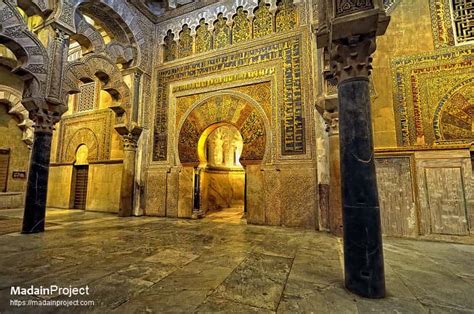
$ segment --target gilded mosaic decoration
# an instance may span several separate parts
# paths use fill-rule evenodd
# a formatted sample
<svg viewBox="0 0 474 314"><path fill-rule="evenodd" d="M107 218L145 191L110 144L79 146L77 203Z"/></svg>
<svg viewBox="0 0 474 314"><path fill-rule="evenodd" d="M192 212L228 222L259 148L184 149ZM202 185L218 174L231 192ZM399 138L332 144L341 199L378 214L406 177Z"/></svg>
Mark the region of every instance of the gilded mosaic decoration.
<svg viewBox="0 0 474 314"><path fill-rule="evenodd" d="M250 97L254 100L261 106L265 113L267 118L271 121L270 117L272 116L272 99L271 82L265 82L225 89L229 91L244 94ZM207 93L198 93L192 95L177 97L176 102L176 128L179 128L178 124L184 115L192 106L192 105L209 96ZM210 81L202 81L197 84L184 85L173 87L173 92L185 91L210 86L217 86L229 81L227 77L219 77L223 79L218 79ZM271 69L258 70L257 73L253 72L249 72L239 77L233 77L234 81L232 82L237 82L239 79L248 78L248 79L266 77L275 73L275 68Z"/></svg>
<svg viewBox="0 0 474 314"><path fill-rule="evenodd" d="M451 11L449 0L430 0L430 7L432 23L434 43L436 48L441 48L445 47L454 46L455 42Z"/></svg>
<svg viewBox="0 0 474 314"><path fill-rule="evenodd" d="M202 53L214 49L224 48L230 45L239 43L269 35L274 32L274 25L277 32L289 31L295 29L298 25L298 10L291 0L281 0L278 4L277 10L274 16L269 10L270 6L261 0L259 6L254 10L255 17L251 20L248 16L248 12L241 6L237 7L236 14L232 15L232 20L228 20L223 13L219 13L216 20L212 23L213 29L211 33L204 18L200 19L199 25L195 27L196 35L194 39L190 36L192 29L188 31L184 32L184 27L188 28L188 23L181 28L179 35L180 41L183 34L185 36L186 47L192 47L186 49L186 53L182 55L179 48L176 43L174 34L170 28L164 38L163 49L164 53L163 62L173 61L177 58L191 55L194 40L195 53ZM232 28L228 25L233 24Z"/></svg>
<svg viewBox="0 0 474 314"><path fill-rule="evenodd" d="M242 7L237 8L237 13L234 17L233 20L232 39L232 43L237 43L251 39L251 24L247 16L247 11L244 11Z"/></svg>
<svg viewBox="0 0 474 314"><path fill-rule="evenodd" d="M408 146L413 145L432 145L442 140L443 129L450 130L446 139L453 140L461 140L466 138L467 126L466 111L470 107L460 100L461 94L464 100L472 101L471 93L474 75L474 48L465 47L465 48L454 49L418 56L405 57L394 59L392 63L394 84L396 88L394 95L394 102L397 125L398 140L400 145ZM444 106L450 106L450 114L456 117L449 117L439 113L445 110ZM443 125L443 121L448 123Z"/></svg>
<svg viewBox="0 0 474 314"><path fill-rule="evenodd" d="M185 24L182 29L181 33L180 34L178 48L178 56L179 58L183 58L192 55L193 51L193 39L191 35L191 29Z"/></svg>
<svg viewBox="0 0 474 314"><path fill-rule="evenodd" d="M276 30L278 32L282 32L291 30L295 28L297 24L297 12L292 0L281 0L278 4L278 10L276 14L275 20Z"/></svg>
<svg viewBox="0 0 474 314"><path fill-rule="evenodd" d="M435 113L434 121L435 131L435 137L437 141L444 142L465 140L469 141L474 139L473 118L474 120L474 76L472 78L462 82L453 89L453 93L448 93L441 101Z"/></svg>
<svg viewBox="0 0 474 314"><path fill-rule="evenodd" d="M457 44L461 44L470 42L474 41L474 2L471 0L452 0L452 8L453 20L456 42Z"/></svg>
<svg viewBox="0 0 474 314"><path fill-rule="evenodd" d="M164 61L172 61L176 59L177 53L177 45L174 39L174 35L170 30L164 40L165 42L163 54Z"/></svg>
<svg viewBox="0 0 474 314"><path fill-rule="evenodd" d="M153 161L167 161L167 149L168 136L167 132L168 118L168 102L167 87L171 82L212 74L221 73L233 69L238 69L246 66L260 64L271 61L282 61L284 79L281 86L283 95L283 106L280 113L282 132L282 155L297 155L305 153L305 125L302 99L301 66L301 48L302 44L300 36L294 36L265 46L244 51L240 51L182 65L164 69L158 72L157 104L156 108L154 137L153 156Z"/></svg>
<svg viewBox="0 0 474 314"><path fill-rule="evenodd" d="M208 24L204 22L206 21L204 19L200 19L200 24L196 29L195 49L196 53L201 53L209 51L212 49L212 35L210 31L208 29Z"/></svg>
<svg viewBox="0 0 474 314"><path fill-rule="evenodd" d="M221 96L212 97L194 109L186 118L180 131L178 146L180 162L185 163L199 163L198 150L198 142L203 132L210 126L217 123L227 123L233 125L238 129L242 136L244 144L241 160L262 160L265 152L265 128L262 118L253 106L249 104L247 100L241 98L230 94L224 94Z"/></svg>
<svg viewBox="0 0 474 314"><path fill-rule="evenodd" d="M254 11L253 30L253 34L254 38L259 38L271 34L273 31L273 15L269 10L271 5L264 3L266 1L260 0L259 5Z"/></svg>
<svg viewBox="0 0 474 314"><path fill-rule="evenodd" d="M227 24L227 18L224 17L223 14L219 14L218 18L216 22L214 22L214 47L217 48L223 48L229 45L230 45L230 28Z"/></svg>

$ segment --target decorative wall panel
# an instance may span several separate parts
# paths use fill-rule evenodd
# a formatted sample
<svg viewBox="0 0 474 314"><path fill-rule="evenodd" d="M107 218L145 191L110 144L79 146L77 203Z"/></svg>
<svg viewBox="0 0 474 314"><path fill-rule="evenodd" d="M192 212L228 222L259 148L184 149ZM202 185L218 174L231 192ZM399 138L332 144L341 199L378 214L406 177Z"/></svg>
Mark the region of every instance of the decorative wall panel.
<svg viewBox="0 0 474 314"><path fill-rule="evenodd" d="M285 79L281 83L283 98L283 107L280 112L282 124L282 155L296 155L305 153L305 133L304 114L301 85L301 54L302 40L300 36L278 40L277 42L249 50L230 53L178 66L163 69L158 72L157 104L156 108L153 153L153 161L165 161L167 157L168 134L167 130L168 120L168 97L167 93L169 84L176 81L212 74L217 74L251 65L256 65L271 61L277 61L281 62Z"/></svg>
<svg viewBox="0 0 474 314"><path fill-rule="evenodd" d="M76 111L80 112L85 111L89 111L94 109L97 98L96 91L96 85L95 81L90 83L86 83L81 85L80 88L80 93L78 97L78 104L76 110Z"/></svg>
<svg viewBox="0 0 474 314"><path fill-rule="evenodd" d="M461 168L449 168L425 168L425 174L427 191L430 207L431 229L432 233L441 234L446 234L463 235L468 233L468 225L466 213L466 207L464 189L462 182Z"/></svg>
<svg viewBox="0 0 474 314"><path fill-rule="evenodd" d="M253 34L254 38L259 38L271 34L273 31L273 18L272 14L269 10L271 6L267 4L263 1L260 1L258 8L254 11L253 30Z"/></svg>
<svg viewBox="0 0 474 314"><path fill-rule="evenodd" d="M87 146L89 151L89 161L102 160L107 160L110 158L111 142L111 133L113 129L113 119L114 113L108 109L103 110L98 110L91 113L63 117L61 121L61 125L59 137L59 144L57 160L64 163L74 162L77 148L84 143Z"/></svg>
<svg viewBox="0 0 474 314"><path fill-rule="evenodd" d="M472 134L467 140L469 117L467 117L473 105L474 63L474 49L471 45L463 48L453 48L422 55L397 58L392 61L393 75L395 89L394 94L394 109L397 121L398 140L400 145L431 145L445 140L460 143L473 140ZM445 105L451 108L450 115L456 115L452 117L443 116ZM445 129L451 129L446 132L447 138L443 139L442 125L443 121ZM454 131L452 125L459 131Z"/></svg>
<svg viewBox="0 0 474 314"><path fill-rule="evenodd" d="M293 0L281 0L278 4L278 11L276 12L275 23L277 32L281 32L288 31L294 29L297 25L298 21L296 8L293 4Z"/></svg>
<svg viewBox="0 0 474 314"><path fill-rule="evenodd" d="M223 14L219 14L217 21L214 22L214 48L223 48L231 44L230 28L227 24L227 18L224 17Z"/></svg>
<svg viewBox="0 0 474 314"><path fill-rule="evenodd" d="M265 128L263 119L254 107L245 99L230 94L226 94L223 90L223 95L213 97L207 100L194 109L186 118L180 131L178 147L180 160L183 163L194 162L198 164L199 160L197 152L198 142L202 134L208 127L217 123L227 123L235 126L239 131L243 139L244 145L241 157L241 161L250 160L262 160L265 152Z"/></svg>
<svg viewBox="0 0 474 314"><path fill-rule="evenodd" d="M179 58L183 58L192 55L193 51L193 39L191 35L191 31L189 27L186 25L184 25L180 35L178 47L178 56Z"/></svg>
<svg viewBox="0 0 474 314"><path fill-rule="evenodd" d="M212 49L212 35L210 31L208 29L208 24L204 22L206 21L202 18L199 25L196 29L195 49L196 53L201 53L209 51Z"/></svg>
<svg viewBox="0 0 474 314"><path fill-rule="evenodd" d="M455 41L450 4L450 0L430 0L430 7L432 23L434 43L436 48L443 48L455 45Z"/></svg>
<svg viewBox="0 0 474 314"><path fill-rule="evenodd" d="M251 39L251 24L247 16L248 12L244 11L242 7L237 8L237 14L233 18L232 43L237 43L245 41Z"/></svg>
<svg viewBox="0 0 474 314"><path fill-rule="evenodd" d="M159 26L159 39L163 46L164 55L163 62L171 61L189 55L188 53L181 55L172 40L181 39L181 36L186 36L186 41L194 41L195 53L200 53L215 49L224 48L232 44L236 44L269 35L275 31L279 32L283 32L292 30L299 26L300 22L298 13L302 7L293 4L293 0L283 0L279 1L275 16L270 11L271 4L266 4L264 0L259 2L257 9L248 3L234 2L231 11L227 11L222 6L217 8L218 12L216 18L206 23L205 13L198 14L199 22L193 21L196 17L184 16L171 25L164 25ZM255 18L251 19L248 14L254 9ZM208 29L209 24L213 24L212 33ZM166 35L161 33L162 29L168 29ZM177 23L183 23L187 24L179 24L180 30L176 31ZM194 32L196 34L195 39L189 37ZM190 29L184 33L184 28ZM301 19L305 18L303 13ZM300 24L304 24L303 19Z"/></svg>
<svg viewBox="0 0 474 314"><path fill-rule="evenodd" d="M174 39L174 35L172 32L168 32L168 35L165 37L164 42L163 55L164 61L172 61L176 59L177 55L177 45Z"/></svg>
<svg viewBox="0 0 474 314"><path fill-rule="evenodd" d="M418 232L417 223L417 217L411 167L410 162L410 156L405 157L380 157L376 158L377 179L381 212L382 230L385 235L396 236L416 236Z"/></svg>

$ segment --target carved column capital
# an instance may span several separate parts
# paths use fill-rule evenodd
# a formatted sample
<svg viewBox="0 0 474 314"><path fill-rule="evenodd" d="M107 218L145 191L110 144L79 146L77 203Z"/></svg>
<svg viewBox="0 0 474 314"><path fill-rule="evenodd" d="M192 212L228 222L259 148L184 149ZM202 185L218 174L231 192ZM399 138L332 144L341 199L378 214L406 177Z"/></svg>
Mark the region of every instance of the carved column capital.
<svg viewBox="0 0 474 314"><path fill-rule="evenodd" d="M38 108L29 112L30 118L34 123L35 132L48 133L52 134L55 124L60 121L61 114L57 112L42 108Z"/></svg>
<svg viewBox="0 0 474 314"><path fill-rule="evenodd" d="M330 136L339 134L339 113L336 111L332 112L326 111L325 110L323 114L323 118L325 121L327 126L326 130L329 134Z"/></svg>
<svg viewBox="0 0 474 314"><path fill-rule="evenodd" d="M138 146L138 141L142 132L143 129L135 124L130 125L132 126L120 125L115 126L116 131L121 135L123 141L123 145L124 151L136 151L136 150Z"/></svg>
<svg viewBox="0 0 474 314"><path fill-rule="evenodd" d="M334 77L340 83L347 80L357 78L368 78L371 73L372 67L372 55L376 49L376 37L374 33L369 35L357 35L342 39L332 42L330 52L330 76Z"/></svg>

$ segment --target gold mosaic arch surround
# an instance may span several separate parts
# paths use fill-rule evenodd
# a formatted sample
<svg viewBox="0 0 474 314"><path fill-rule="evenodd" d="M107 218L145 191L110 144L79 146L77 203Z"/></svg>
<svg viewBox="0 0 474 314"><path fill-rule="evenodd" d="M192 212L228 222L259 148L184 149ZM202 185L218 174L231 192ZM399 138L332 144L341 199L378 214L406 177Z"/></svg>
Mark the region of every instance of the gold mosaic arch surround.
<svg viewBox="0 0 474 314"><path fill-rule="evenodd" d="M252 98L262 107L271 126L279 126L277 111L282 105L281 99L283 94L277 83L283 81L283 73L280 62L274 61L265 64L264 69L259 65L250 66L244 71L235 70L224 75L214 75L201 78L187 80L172 83L169 88L170 92L169 99L170 99L169 124L169 147L176 147L175 130L179 127L178 123L193 104L207 97L213 93L226 90L239 92ZM276 159L281 159L281 155L276 154L280 148L280 132L278 127L274 127L271 133L266 135L271 143L269 147L269 155L265 162L271 163ZM170 149L168 160L176 160ZM284 158L292 158L287 156Z"/></svg>
<svg viewBox="0 0 474 314"><path fill-rule="evenodd" d="M441 143L444 142L455 142L464 143L474 141L473 128L472 130L474 115L474 75L471 78L458 84L443 97L435 112L433 122L436 141Z"/></svg>
<svg viewBox="0 0 474 314"><path fill-rule="evenodd" d="M281 61L284 75L282 82L277 82L281 85L283 103L280 119L283 123L282 130L282 142L281 155L290 157L299 155L306 157L306 113L304 107L305 92L302 82L302 75L307 73L301 64L306 57L301 51L306 44L305 32L291 32L287 34L280 34L252 48L242 49L242 44L220 51L209 53L204 60L193 61L171 62L157 71L157 98L155 113L152 162L166 162L168 158L168 142L169 109L170 85L177 81L214 75L220 75L233 71L245 72L249 66L259 66L263 68L267 62Z"/></svg>
<svg viewBox="0 0 474 314"><path fill-rule="evenodd" d="M181 164L183 155L180 148L180 141L182 138L182 133L192 114L215 99L220 97L224 99L228 98L243 102L243 104L238 104L231 113L230 108L221 108L232 114L233 120L227 120L230 116L223 115L221 120L219 120L221 113L207 115L202 121L196 121L196 123L204 123L199 130L199 134L196 134L198 140L204 130L216 123L228 123L237 127L244 139L249 136L251 132L244 132L242 135L242 130L249 118L242 119L242 112L238 112L239 109L242 109L246 106L252 110L248 116L252 115L255 112L258 116L260 123L263 127L264 151L259 153L260 157L255 159L264 162L268 162L271 154L271 146L272 142L271 137L272 132L269 120L262 106L253 98L246 94L228 89L208 93L205 96L195 102L182 116L177 123L175 139L175 160L177 160L177 164ZM189 148L197 150L197 140L195 144ZM245 158L246 150L245 146L241 157ZM245 145L255 143L253 141ZM198 158L193 162L199 162ZM254 147L258 150L260 147Z"/></svg>
<svg viewBox="0 0 474 314"><path fill-rule="evenodd" d="M468 79L474 77L474 45L455 48L443 49L433 52L419 55L396 58L392 62L394 96L393 100L396 119L397 139L400 146L411 146L416 145L431 146L436 143L435 131L434 118L436 108L451 88Z"/></svg>

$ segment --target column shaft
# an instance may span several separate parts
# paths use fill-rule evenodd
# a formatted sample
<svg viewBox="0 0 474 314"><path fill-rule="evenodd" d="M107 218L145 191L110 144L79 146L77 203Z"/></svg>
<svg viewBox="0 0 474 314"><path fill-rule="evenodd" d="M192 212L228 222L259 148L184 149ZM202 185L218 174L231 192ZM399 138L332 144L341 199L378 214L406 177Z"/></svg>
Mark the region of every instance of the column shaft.
<svg viewBox="0 0 474 314"><path fill-rule="evenodd" d="M124 217L132 216L133 212L133 202L135 170L135 165L136 149L125 149L124 152L123 169L122 173L121 190L120 203L119 216Z"/></svg>
<svg viewBox="0 0 474 314"><path fill-rule="evenodd" d="M381 298L385 296L385 287L380 215L374 159L374 153L370 107L369 82L367 78L361 77L356 77L342 81L338 86L339 104L341 173L344 231L345 285L350 291L362 296L372 298Z"/></svg>
<svg viewBox="0 0 474 314"><path fill-rule="evenodd" d="M40 132L36 131L33 144L30 162L30 166L28 178L24 213L22 233L36 233L45 231L44 230L48 183L50 158L51 148L52 134L47 132Z"/></svg>

